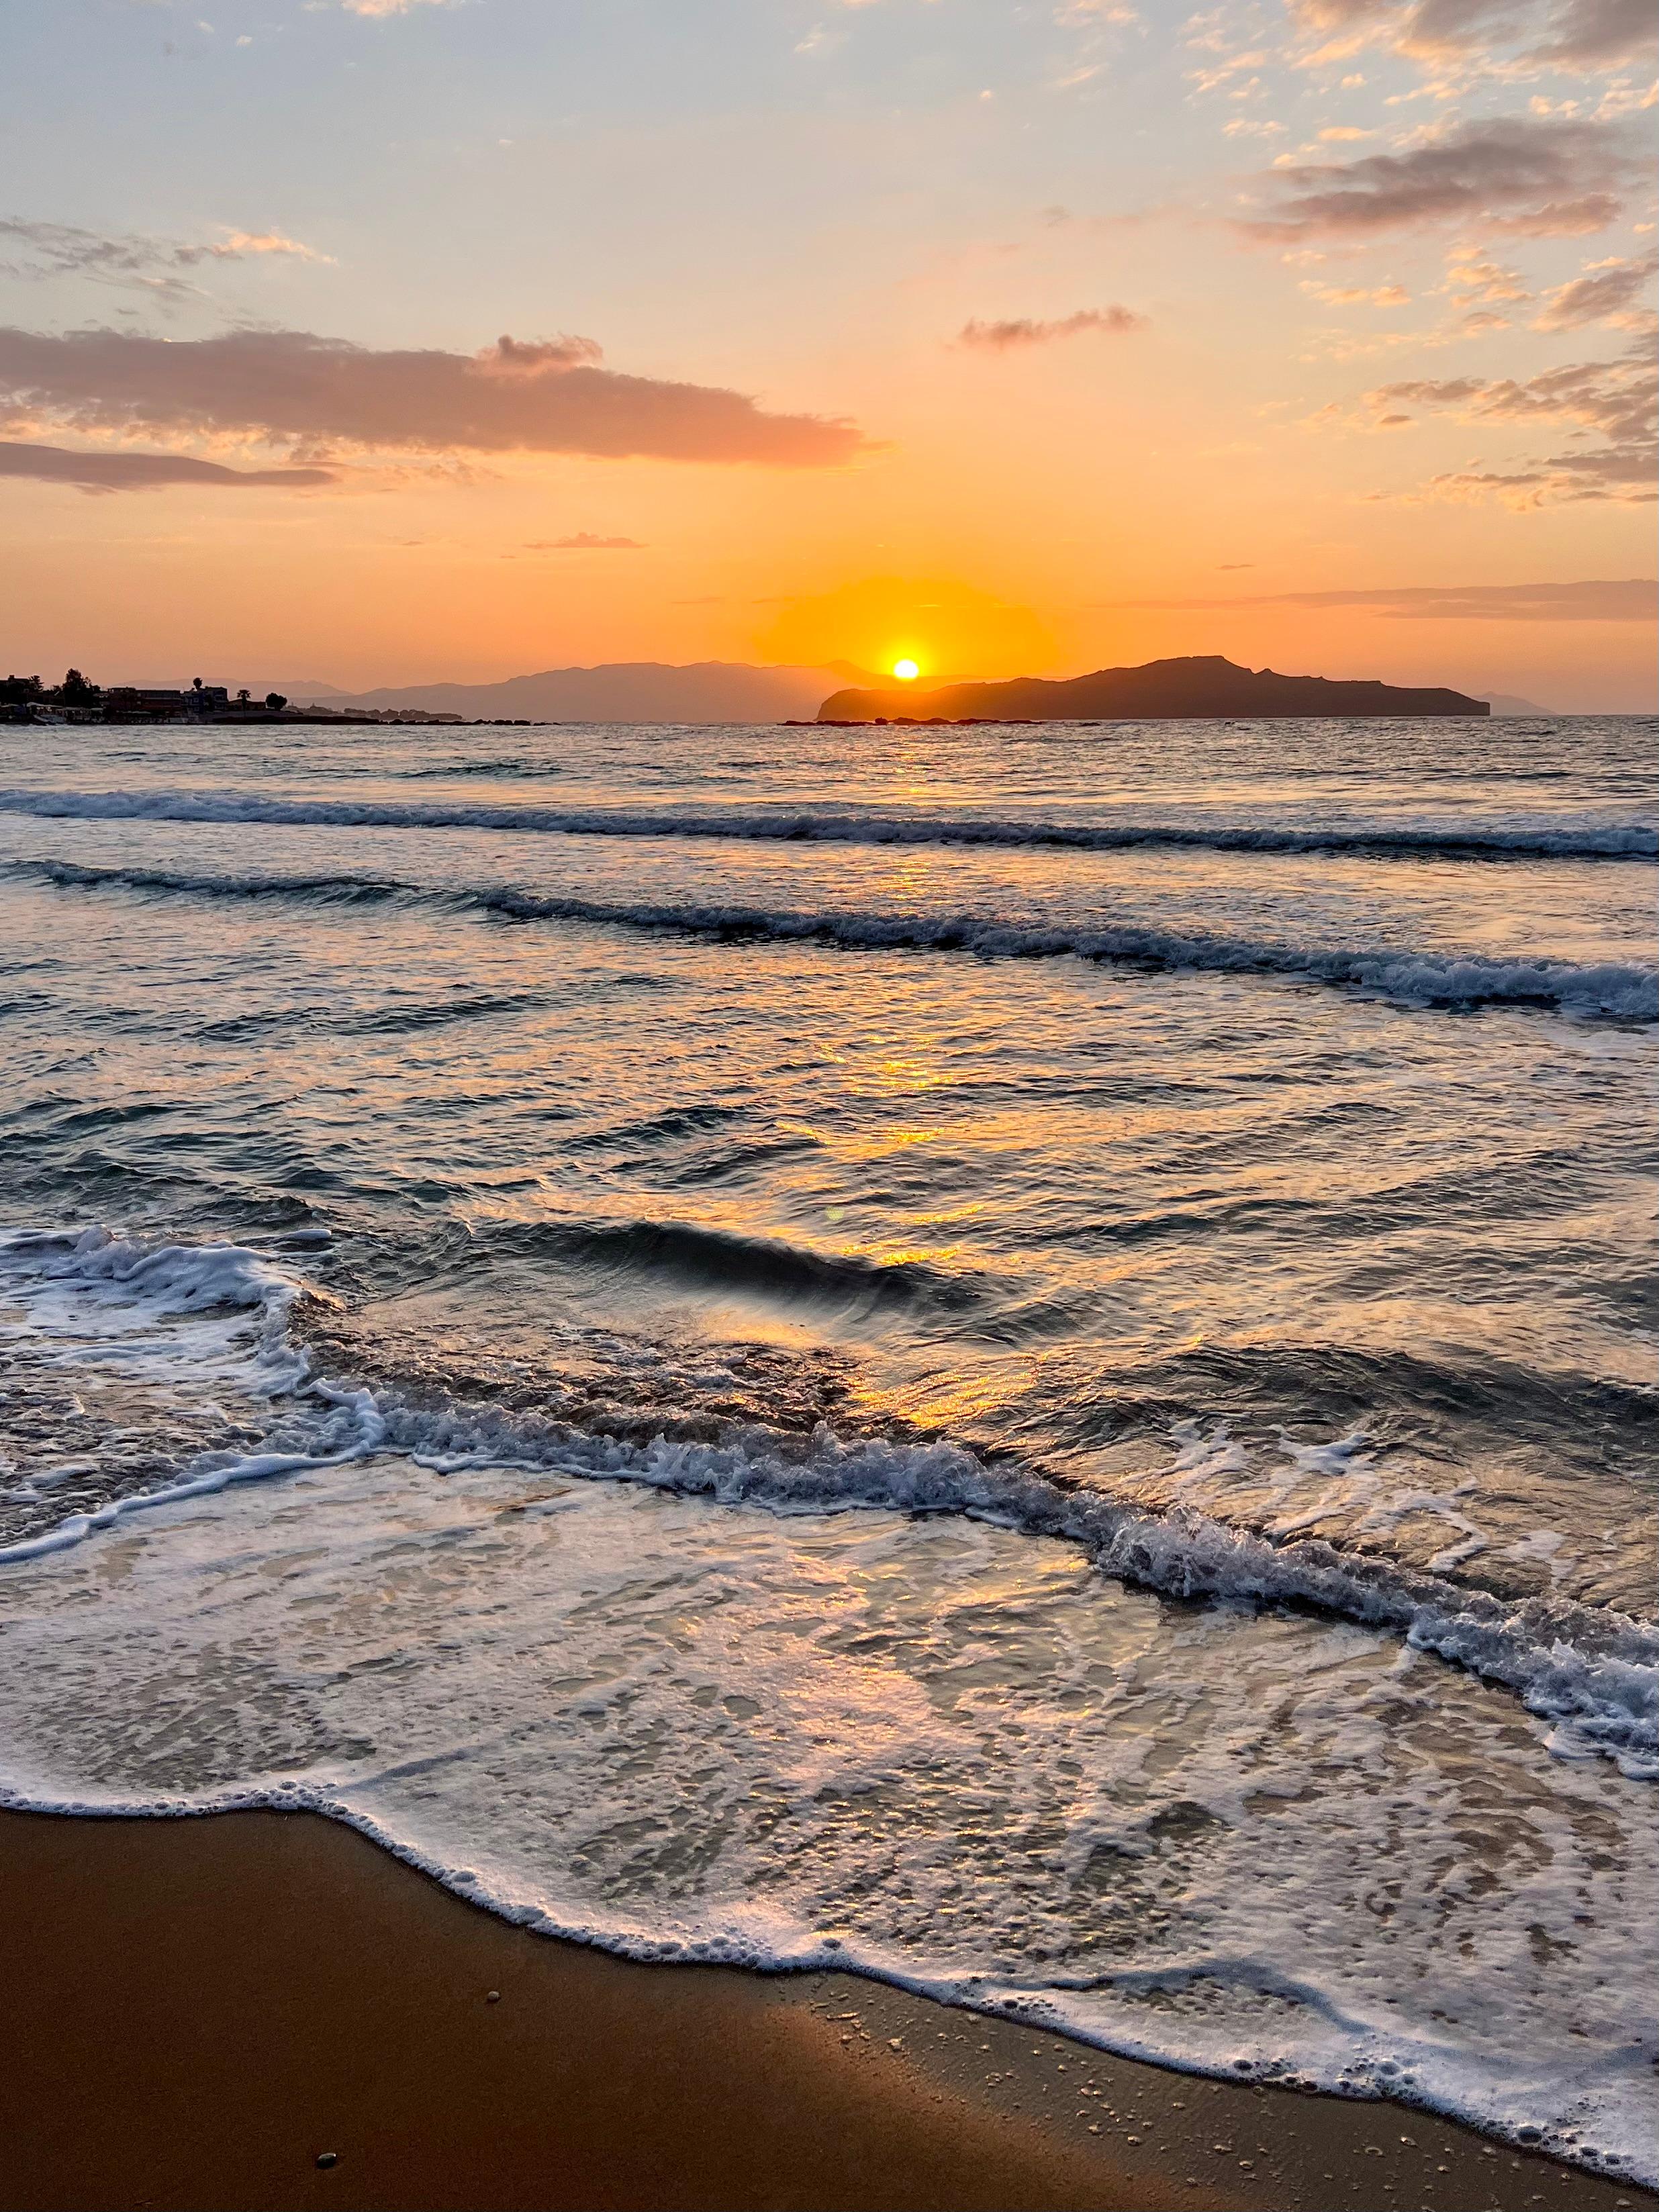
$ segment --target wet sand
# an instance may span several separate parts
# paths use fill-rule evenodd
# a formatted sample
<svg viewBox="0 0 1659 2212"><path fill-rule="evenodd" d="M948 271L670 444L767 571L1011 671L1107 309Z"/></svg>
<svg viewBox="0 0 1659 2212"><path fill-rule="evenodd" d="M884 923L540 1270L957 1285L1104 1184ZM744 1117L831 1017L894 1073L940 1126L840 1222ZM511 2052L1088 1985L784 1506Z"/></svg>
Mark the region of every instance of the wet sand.
<svg viewBox="0 0 1659 2212"><path fill-rule="evenodd" d="M374 2208L375 2212L652 2208L652 2212L1018 2208L1259 2208L1261 2212L1414 2206L1602 2212L1659 2200L1406 2110L1182 2076L841 1975L762 1977L722 1968L647 1966L526 1933L458 1899L348 1829L312 1815L254 1813L173 1821L106 1820L0 1813L7 2002L0 2036L0 2201L12 2212L112 2212L117 2208Z"/></svg>

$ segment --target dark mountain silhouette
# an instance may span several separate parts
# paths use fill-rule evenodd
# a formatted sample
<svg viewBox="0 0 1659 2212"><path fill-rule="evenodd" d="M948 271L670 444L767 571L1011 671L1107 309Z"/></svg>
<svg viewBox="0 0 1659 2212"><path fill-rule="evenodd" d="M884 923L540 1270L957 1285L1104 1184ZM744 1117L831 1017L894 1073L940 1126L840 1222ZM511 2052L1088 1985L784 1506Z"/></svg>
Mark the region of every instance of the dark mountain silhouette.
<svg viewBox="0 0 1659 2212"><path fill-rule="evenodd" d="M815 666L761 666L713 661L678 666L649 662L554 669L488 684L444 683L387 687L357 694L295 686L288 694L297 704L321 697L330 708L342 710L412 708L483 720L499 719L612 724L688 724L764 723L814 717L825 692L837 684L873 681L869 672L844 662Z"/></svg>
<svg viewBox="0 0 1659 2212"><path fill-rule="evenodd" d="M345 695L340 687L318 678L248 681L248 687L255 697L262 698L269 692L276 692L294 702L309 703L319 701L341 699Z"/></svg>
<svg viewBox="0 0 1659 2212"><path fill-rule="evenodd" d="M1057 680L1022 678L1002 682L957 684L919 692L914 685L839 690L826 699L817 712L820 721L864 721L884 718L1097 720L1170 717L1266 717L1486 716L1487 702L1447 689L1406 689L1371 680L1346 681L1249 671L1218 656L1189 656Z"/></svg>
<svg viewBox="0 0 1659 2212"><path fill-rule="evenodd" d="M1505 717L1554 717L1560 711L1542 705L1522 696L1501 693L1474 695L1485 699L1494 714Z"/></svg>

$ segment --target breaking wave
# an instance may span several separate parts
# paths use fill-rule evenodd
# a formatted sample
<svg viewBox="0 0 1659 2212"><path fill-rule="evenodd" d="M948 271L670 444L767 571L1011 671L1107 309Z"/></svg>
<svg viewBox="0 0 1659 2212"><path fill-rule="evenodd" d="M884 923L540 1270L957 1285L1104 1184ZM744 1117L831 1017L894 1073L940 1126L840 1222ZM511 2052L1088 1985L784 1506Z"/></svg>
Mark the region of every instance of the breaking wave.
<svg viewBox="0 0 1659 2212"><path fill-rule="evenodd" d="M1659 970L1635 961L1589 963L1446 951L1308 945L1131 924L1042 926L970 914L902 915L857 911L771 909L742 905L600 901L502 887L450 890L349 875L228 876L140 867L99 867L56 861L19 861L9 872L69 888L124 887L210 898L283 898L350 905L398 899L525 921L562 921L701 939L819 944L848 949L964 952L986 959L1073 958L1153 969L1279 975L1343 987L1419 1006L1464 1008L1501 1005L1541 1007L1582 1018L1649 1024L1659 1019Z"/></svg>
<svg viewBox="0 0 1659 2212"><path fill-rule="evenodd" d="M308 1422L302 1439L289 1423L274 1448L205 1453L167 1480L0 1550L0 1566L70 1547L130 1515L242 1484L392 1452L438 1472L514 1465L793 1512L879 1508L915 1515L957 1514L1079 1545L1103 1574L1171 1595L1246 1604L1305 1607L1389 1633L1516 1693L1529 1711L1555 1724L1555 1747L1568 1757L1602 1752L1634 1778L1659 1779L1659 1632L1620 1612L1544 1596L1511 1601L1397 1563L1291 1536L1284 1540L1227 1526L1188 1506L1152 1510L1012 1461L991 1462L953 1443L840 1437L823 1422L805 1434L746 1425L718 1440L630 1436L487 1403L410 1398L394 1382L374 1389L323 1378L289 1325L304 1286L266 1253L231 1245L146 1245L94 1229L21 1233L0 1239L0 1279L50 1322L72 1306L82 1328L114 1307L129 1331L220 1309L241 1334L246 1389Z"/></svg>
<svg viewBox="0 0 1659 2212"><path fill-rule="evenodd" d="M623 838L688 838L793 842L1055 848L1103 852L1163 846L1223 851L1498 859L1507 857L1620 861L1651 860L1659 854L1659 830L1642 823L1538 820L1447 823L1358 820L1322 823L1174 821L1091 823L885 813L826 809L650 810L567 808L434 801L293 800L227 790L74 791L0 788L0 811L45 818L431 830L454 829ZM496 762L487 771L508 776L520 771Z"/></svg>

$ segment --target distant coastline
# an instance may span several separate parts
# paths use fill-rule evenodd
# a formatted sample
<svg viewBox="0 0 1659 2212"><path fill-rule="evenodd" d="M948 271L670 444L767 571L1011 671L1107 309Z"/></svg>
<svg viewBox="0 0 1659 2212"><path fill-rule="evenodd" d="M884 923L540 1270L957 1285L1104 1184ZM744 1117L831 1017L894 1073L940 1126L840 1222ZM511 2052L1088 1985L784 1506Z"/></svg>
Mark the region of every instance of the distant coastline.
<svg viewBox="0 0 1659 2212"><path fill-rule="evenodd" d="M617 663L550 670L491 683L418 684L352 693L316 678L232 687L197 678L190 686L99 685L73 670L57 685L36 677L0 676L0 725L130 722L332 724L520 727L574 726L654 726L956 724L1272 717L1556 716L1566 711L1512 695L1253 672L1217 656L1192 656L1058 679L961 680L930 686L885 683L846 662L818 666L769 666L737 663Z"/></svg>

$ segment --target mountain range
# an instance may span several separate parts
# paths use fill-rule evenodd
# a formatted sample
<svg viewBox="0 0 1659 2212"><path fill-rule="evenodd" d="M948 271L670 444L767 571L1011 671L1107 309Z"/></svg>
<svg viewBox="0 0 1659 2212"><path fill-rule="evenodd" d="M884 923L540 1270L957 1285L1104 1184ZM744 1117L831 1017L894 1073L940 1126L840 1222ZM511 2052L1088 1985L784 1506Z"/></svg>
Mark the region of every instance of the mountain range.
<svg viewBox="0 0 1659 2212"><path fill-rule="evenodd" d="M338 710L408 708L459 715L468 720L518 720L611 725L647 724L762 724L815 718L826 695L851 681L866 684L878 681L871 672L843 661L820 666L764 666L712 661L682 665L643 662L553 669L487 684L443 683L386 687L350 694L326 684L295 680L249 688L258 696L273 689L297 706L318 704Z"/></svg>
<svg viewBox="0 0 1659 2212"><path fill-rule="evenodd" d="M553 669L486 684L443 683L384 687L356 693L319 679L276 679L248 686L258 699L274 690L296 706L319 705L339 710L409 709L459 715L467 720L516 720L611 725L763 723L816 719L860 720L885 716L1099 719L1159 714L1435 714L1544 715L1557 711L1511 695L1409 690L1379 684L1354 685L1247 671L1218 657L1149 663L1144 668L1105 671L1059 683L1024 678L1009 684L952 683L899 688L852 664L766 666L715 661L688 665L633 662ZM1406 699L1442 702L1405 706ZM1279 703L1289 696L1310 703ZM1347 703L1356 695L1372 703Z"/></svg>

